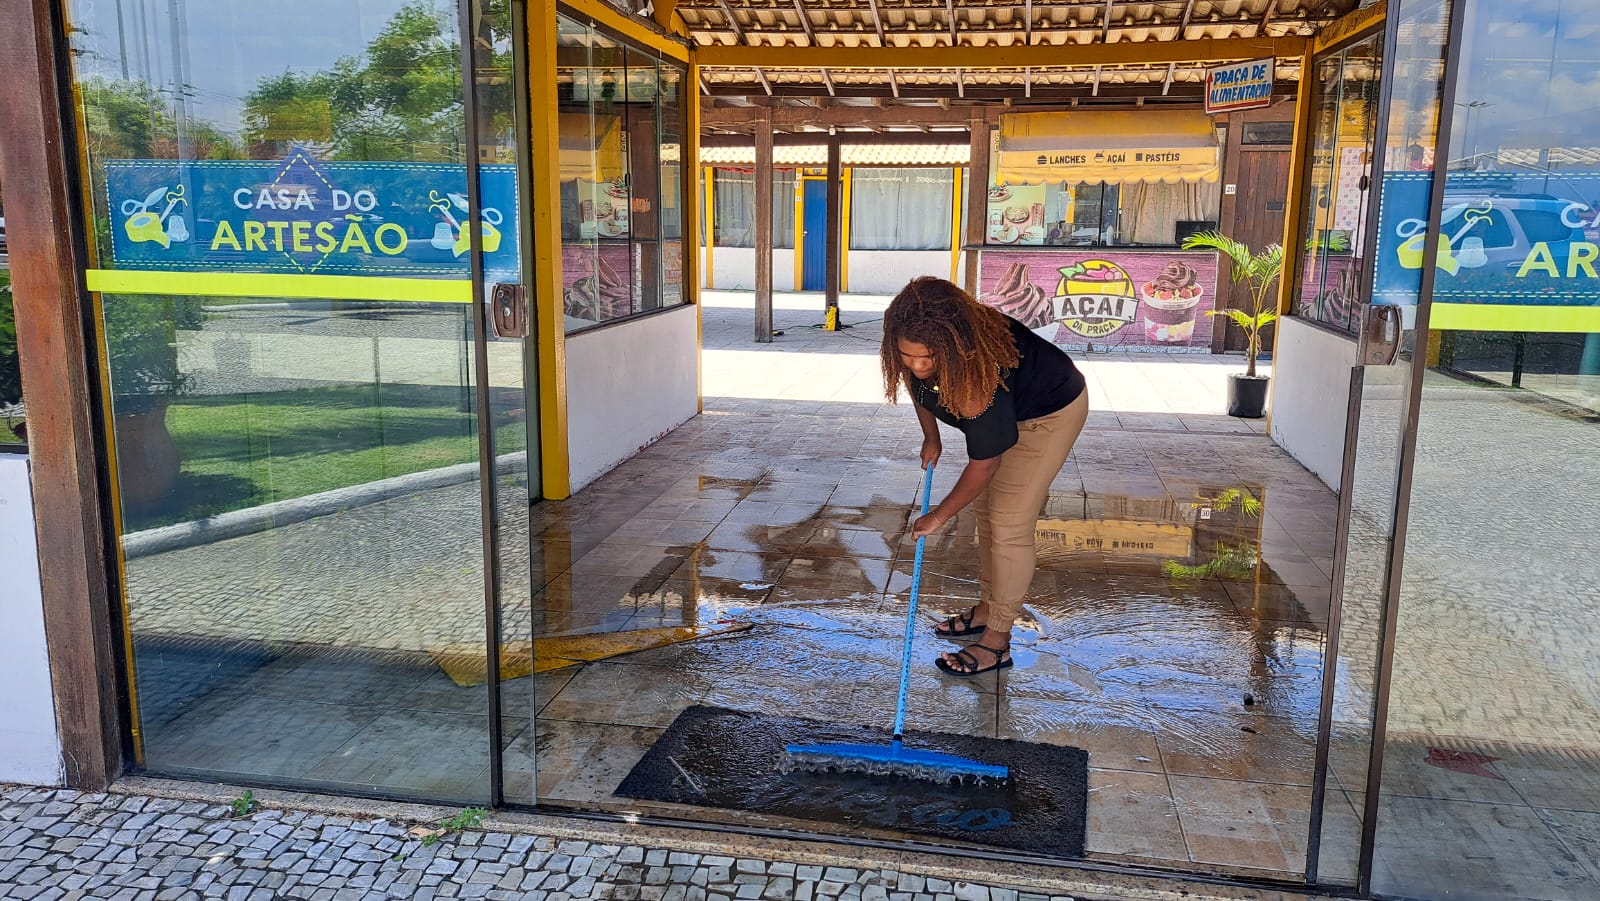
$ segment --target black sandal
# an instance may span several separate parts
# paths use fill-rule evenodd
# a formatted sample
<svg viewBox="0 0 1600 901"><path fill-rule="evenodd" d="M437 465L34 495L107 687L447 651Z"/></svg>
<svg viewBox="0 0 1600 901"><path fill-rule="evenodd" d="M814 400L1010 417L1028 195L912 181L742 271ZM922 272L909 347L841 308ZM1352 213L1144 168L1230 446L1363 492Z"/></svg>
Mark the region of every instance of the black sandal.
<svg viewBox="0 0 1600 901"><path fill-rule="evenodd" d="M964 613L952 616L932 629L934 633L938 638L957 638L968 637L983 633L986 629L985 625L973 625L972 619L977 607L967 609Z"/></svg>
<svg viewBox="0 0 1600 901"><path fill-rule="evenodd" d="M958 668L946 662L943 655L935 661L938 668L947 674L964 677L968 677L1012 667L1014 662L1010 656L1009 647L997 650L976 643L965 649L955 652L954 656L960 661L964 668ZM986 667L981 667L976 657L970 652L975 649L981 649L993 655L994 663Z"/></svg>

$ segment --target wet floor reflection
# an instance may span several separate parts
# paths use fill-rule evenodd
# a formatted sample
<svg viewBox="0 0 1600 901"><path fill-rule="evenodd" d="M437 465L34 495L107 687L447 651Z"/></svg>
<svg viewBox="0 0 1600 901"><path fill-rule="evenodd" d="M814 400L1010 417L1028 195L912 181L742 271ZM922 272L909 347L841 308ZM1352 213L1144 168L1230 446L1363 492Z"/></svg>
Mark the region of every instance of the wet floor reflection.
<svg viewBox="0 0 1600 901"><path fill-rule="evenodd" d="M1015 669L964 680L940 675L930 663L952 645L931 635L933 622L978 600L978 551L970 512L928 543L923 584L925 626L916 633L909 722L913 729L981 739L1001 738L1082 748L1089 753L1088 856L1191 868L1297 872L1303 861L1331 566L1334 497L1262 438L1089 432L1038 516L1040 565L1014 638ZM568 501L531 510L533 602L501 611L502 635L518 667L503 670L502 755L507 800L639 811L825 831L847 824L648 804L613 795L624 777L684 709L700 705L874 727L892 719L914 543L905 534L920 475L899 451L915 423L843 410L836 466L823 467L799 448L823 417L697 419ZM144 671L185 700L163 709L152 690L145 712L173 718L153 752L174 759L202 754L219 770L384 792L397 777L436 796L459 796L487 782L486 767L453 765L487 737L484 717L457 714L482 702L481 600L451 608L436 601L459 550L385 544L383 588L417 628L406 632L370 604L338 603L336 586L308 582L267 616L242 599L202 621L142 605L142 635L188 630ZM618 650L526 676L528 641L614 635ZM657 629L734 624L749 630L639 650ZM248 639L255 657L229 651L232 668L216 668L214 648ZM1162 451L1135 477L1124 463L1145 443ZM325 547L326 522L293 527L308 546ZM1359 772L1339 762L1330 792L1357 788ZM406 500L407 510L446 510L438 493ZM953 459L937 475L946 491L960 468ZM185 592L186 611L214 593Z"/></svg>
<svg viewBox="0 0 1600 901"><path fill-rule="evenodd" d="M1172 489L1110 494L1082 490L1065 478L1039 513L1039 568L1013 639L1016 668L963 681L939 675L930 662L951 645L931 635L933 622L978 600L978 549L970 512L928 543L922 586L926 624L916 635L910 719L914 728L957 735L1077 746L1091 753L1090 854L1246 870L1301 870L1328 610L1333 497L1308 476L1285 484L1209 482L1191 469ZM757 468L677 479L614 520L611 534L591 541L535 600L535 623L547 633L734 621L751 624L749 632L663 647L592 665L538 702L539 789L545 801L641 810L655 807L610 794L618 781L678 713L694 704L868 726L891 720L914 545L906 533L917 471L885 465L891 479L848 469L822 476ZM557 506L543 511L535 542L579 547L591 513ZM1225 822L1253 817L1265 804L1284 814L1232 837ZM607 737L635 750L612 750L604 762L576 749ZM744 823L781 820L722 810L715 815Z"/></svg>

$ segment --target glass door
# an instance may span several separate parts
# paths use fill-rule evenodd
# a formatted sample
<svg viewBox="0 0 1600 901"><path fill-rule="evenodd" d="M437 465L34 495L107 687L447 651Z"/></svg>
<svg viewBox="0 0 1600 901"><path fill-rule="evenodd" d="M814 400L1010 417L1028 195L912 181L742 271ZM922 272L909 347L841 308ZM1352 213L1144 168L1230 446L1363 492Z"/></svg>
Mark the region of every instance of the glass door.
<svg viewBox="0 0 1600 901"><path fill-rule="evenodd" d="M535 344L524 260L532 258L532 232L523 198L527 186L528 132L520 53L522 27L512 5L484 0L461 0L461 28L471 36L463 51L462 66L471 76L465 86L469 189L467 201L481 230L473 239L472 277L478 306L475 375L479 408L492 427L481 431L482 519L485 551L487 636L473 667L473 679L489 687L492 796L496 804L522 799L506 789L503 762L507 749L530 740L534 707L532 646L528 620L539 564L531 558L530 509L540 494L540 413ZM493 203L507 191L516 200L508 210L497 209ZM502 248L515 243L521 252L507 256Z"/></svg>
<svg viewBox="0 0 1600 901"><path fill-rule="evenodd" d="M494 63L509 57L486 48L481 108L463 74L462 33L495 39L494 17L470 14L464 30L457 6L291 0L278 4L74 0L68 4L89 258L105 402L136 764L149 772L479 805L496 801L493 700L483 659L492 653L485 584L516 590L518 562L495 553L492 489L526 497L528 430L520 338L488 344L485 279L515 280L522 246L514 160L495 155L511 103Z"/></svg>
<svg viewBox="0 0 1600 901"><path fill-rule="evenodd" d="M1387 677L1416 434L1417 365L1429 352L1425 308L1440 247L1436 226L1396 237L1396 216L1424 221L1435 189L1434 160L1444 76L1443 53L1449 14L1448 0L1407 0L1391 10L1386 32L1339 53L1336 66L1323 59L1318 71L1333 78L1338 112L1317 119L1329 135L1316 141L1330 188L1322 196L1306 244L1306 277L1315 279L1312 307L1302 289L1302 313L1355 333L1357 358L1351 371L1333 579L1334 592L1317 753L1316 788L1323 803L1313 816L1307 868L1310 882L1365 887L1370 877L1375 805L1387 695ZM1354 216L1339 192L1360 185ZM1339 167L1365 155L1368 160L1343 179ZM1353 229L1335 229L1342 216ZM1375 184L1381 197L1368 197Z"/></svg>

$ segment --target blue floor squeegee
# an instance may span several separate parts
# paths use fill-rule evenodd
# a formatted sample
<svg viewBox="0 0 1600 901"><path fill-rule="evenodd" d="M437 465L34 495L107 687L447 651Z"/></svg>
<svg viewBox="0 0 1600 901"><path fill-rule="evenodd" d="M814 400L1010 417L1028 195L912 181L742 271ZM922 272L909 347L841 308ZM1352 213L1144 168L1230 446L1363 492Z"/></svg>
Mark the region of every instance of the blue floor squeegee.
<svg viewBox="0 0 1600 901"><path fill-rule="evenodd" d="M897 706L891 742L886 745L853 743L791 744L786 749L789 765L807 769L837 772L855 772L945 783L972 780L978 782L1007 782L1010 775L1008 768L942 752L905 747L904 731L908 702L910 672L926 537L919 537L916 544L911 590L907 613ZM926 467L922 497L922 515L928 514L931 499L933 468Z"/></svg>

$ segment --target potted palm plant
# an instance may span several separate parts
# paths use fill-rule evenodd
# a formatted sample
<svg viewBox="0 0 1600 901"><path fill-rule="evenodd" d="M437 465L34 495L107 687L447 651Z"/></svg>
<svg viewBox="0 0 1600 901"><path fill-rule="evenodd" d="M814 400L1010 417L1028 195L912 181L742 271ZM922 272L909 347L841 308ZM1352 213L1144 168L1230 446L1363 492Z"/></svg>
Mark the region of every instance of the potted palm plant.
<svg viewBox="0 0 1600 901"><path fill-rule="evenodd" d="M1184 249L1210 249L1225 255L1231 260L1233 283L1247 286L1250 297L1250 309L1232 308L1208 311L1210 316L1225 315L1245 330L1246 338L1246 373L1230 375L1227 415L1247 418L1260 418L1265 412L1269 378L1256 374L1261 330L1278 317L1276 302L1269 302L1269 291L1281 275L1284 259L1283 246L1273 243L1256 254L1245 243L1213 230L1191 236L1184 241Z"/></svg>
<svg viewBox="0 0 1600 901"><path fill-rule="evenodd" d="M20 369L16 349L16 330L8 269L0 268L0 444L13 443L12 435L26 442L26 427L21 414L21 394Z"/></svg>
<svg viewBox="0 0 1600 901"><path fill-rule="evenodd" d="M163 296L117 296L104 303L104 328L114 415L120 485L123 500L137 509L167 501L181 471L179 448L166 424L170 402L187 388L190 380L179 365L176 330L182 301Z"/></svg>

